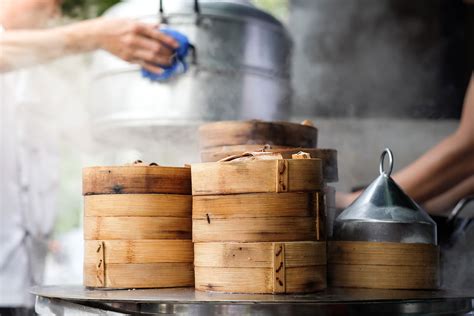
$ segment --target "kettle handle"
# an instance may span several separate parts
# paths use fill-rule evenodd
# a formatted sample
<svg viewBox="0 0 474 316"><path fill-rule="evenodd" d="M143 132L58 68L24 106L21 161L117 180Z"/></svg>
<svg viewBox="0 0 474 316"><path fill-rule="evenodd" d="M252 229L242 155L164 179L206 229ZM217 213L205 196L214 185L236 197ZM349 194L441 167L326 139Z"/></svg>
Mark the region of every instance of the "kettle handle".
<svg viewBox="0 0 474 316"><path fill-rule="evenodd" d="M391 173L392 173L394 161L392 152L389 148L385 148L381 155L380 160L379 171L381 175L386 175L384 176L390 177ZM388 155L389 159L389 168L387 173L384 168L384 164L385 156Z"/></svg>
<svg viewBox="0 0 474 316"><path fill-rule="evenodd" d="M164 12L163 0L160 0L159 3L159 15L161 23L167 24L168 23L167 18ZM201 11L199 2L198 0L194 0L194 12L196 15L196 23L199 24Z"/></svg>

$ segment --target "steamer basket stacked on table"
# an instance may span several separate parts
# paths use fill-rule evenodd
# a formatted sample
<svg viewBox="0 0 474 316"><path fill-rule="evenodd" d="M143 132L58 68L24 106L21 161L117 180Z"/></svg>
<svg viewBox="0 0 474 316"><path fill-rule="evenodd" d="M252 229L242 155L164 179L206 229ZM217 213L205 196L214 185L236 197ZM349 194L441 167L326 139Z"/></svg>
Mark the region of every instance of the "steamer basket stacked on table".
<svg viewBox="0 0 474 316"><path fill-rule="evenodd" d="M191 238L191 210L192 206L190 168L163 167L155 165L146 166L140 163L132 166L92 167L83 169L84 225L85 251L84 256L84 285L90 287L113 288L143 288L192 286L194 282L193 267L193 248Z"/></svg>
<svg viewBox="0 0 474 316"><path fill-rule="evenodd" d="M316 291L326 288L326 246L324 228L324 212L321 192L322 186L321 159L284 159L278 154L246 154L232 161L196 164L192 165L193 213L193 237L195 256L195 287L199 290L245 293L299 293ZM306 158L302 155L297 158Z"/></svg>
<svg viewBox="0 0 474 316"><path fill-rule="evenodd" d="M325 149L317 148L318 131L311 121L306 120L300 124L285 122L267 122L256 120L249 121L224 121L205 124L200 127L199 133L202 162L216 162L230 156L240 155L245 152L256 152L261 151L277 153L281 154L284 159L290 159L295 154L301 151L310 154L311 158L318 158L322 160L322 167L323 171L325 208L328 222L327 229L328 234L331 235L333 222L336 215L335 202L335 190L328 183L338 182L337 151L333 149Z"/></svg>
<svg viewBox="0 0 474 316"><path fill-rule="evenodd" d="M390 177L393 164L393 158L390 150L386 149L382 155L380 169L381 175L368 187L357 200L338 216L335 223L333 241L329 241L328 248L329 284L336 287L351 287L393 289L436 289L439 284L439 269L436 225L429 215L407 196ZM390 156L390 166L387 174L383 169L383 161L386 154Z"/></svg>
<svg viewBox="0 0 474 316"><path fill-rule="evenodd" d="M244 152L251 152L262 151L280 153L285 159L289 159L295 153L302 151L310 154L312 158L319 158L323 160L323 167L324 181L328 183L338 181L337 158L337 151L332 149L323 149L317 148L318 131L311 121L306 120L300 124L285 122L267 122L256 120L249 121L224 121L205 124L200 127L199 134L202 162L216 162L229 156L238 155Z"/></svg>

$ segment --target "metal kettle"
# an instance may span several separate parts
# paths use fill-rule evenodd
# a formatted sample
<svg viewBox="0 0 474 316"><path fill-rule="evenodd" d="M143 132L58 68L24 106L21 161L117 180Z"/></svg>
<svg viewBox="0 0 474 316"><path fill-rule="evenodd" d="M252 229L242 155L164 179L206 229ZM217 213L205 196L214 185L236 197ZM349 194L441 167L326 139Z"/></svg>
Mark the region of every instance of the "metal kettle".
<svg viewBox="0 0 474 316"><path fill-rule="evenodd" d="M333 237L334 240L347 241L388 242L407 243L423 243L437 245L437 231L436 224L422 208L408 196L401 189L390 176L393 168L393 154L388 148L383 151L380 161L380 174L355 201L336 218ZM389 166L388 171L384 171L384 160L387 155L389 159Z"/></svg>

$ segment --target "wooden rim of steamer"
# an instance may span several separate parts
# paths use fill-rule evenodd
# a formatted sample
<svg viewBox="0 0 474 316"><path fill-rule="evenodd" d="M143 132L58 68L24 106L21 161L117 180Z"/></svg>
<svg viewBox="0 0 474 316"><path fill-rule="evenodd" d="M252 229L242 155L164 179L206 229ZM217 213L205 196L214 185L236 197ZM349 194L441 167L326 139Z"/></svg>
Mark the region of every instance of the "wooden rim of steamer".
<svg viewBox="0 0 474 316"><path fill-rule="evenodd" d="M314 218L304 217L269 217L265 218L242 218L214 219L209 222L205 220L193 220L193 242L227 242L231 241L246 242L292 241L308 241L325 240L325 235L321 229L318 237L317 228L318 224Z"/></svg>
<svg viewBox="0 0 474 316"><path fill-rule="evenodd" d="M322 170L322 163L320 159L280 159L278 160L260 160L241 162L217 162L193 164L191 170L193 186L192 187L193 195L214 195L223 194L289 192L320 191L323 187Z"/></svg>
<svg viewBox="0 0 474 316"><path fill-rule="evenodd" d="M103 194L101 195L92 195L84 196L84 216L118 216L132 216L136 217L143 216L168 217L177 217L190 218L192 211L192 196L188 195L168 194Z"/></svg>
<svg viewBox="0 0 474 316"><path fill-rule="evenodd" d="M194 268L192 263L150 263L148 264L107 264L103 274L97 272L97 268L95 264L88 264L84 266L84 285L87 287L101 287L118 289L129 288L158 288L181 287L193 286L194 282Z"/></svg>
<svg viewBox="0 0 474 316"><path fill-rule="evenodd" d="M193 263L193 244L191 240L85 240L84 245L84 263L89 264L96 263L96 256L97 250L101 245L105 248L104 255L104 261L108 264L123 264L128 263L133 264L156 263L168 263L172 262L181 263Z"/></svg>
<svg viewBox="0 0 474 316"><path fill-rule="evenodd" d="M199 130L200 148L204 149L221 146L227 146L247 144L266 144L291 147L317 147L317 141L318 131L316 127L310 125L285 122L267 122L256 120L248 121L222 121L205 124L200 126Z"/></svg>
<svg viewBox="0 0 474 316"><path fill-rule="evenodd" d="M190 168L182 167L144 166L136 166L111 166L89 167L83 169L83 195L108 194L143 194L156 193L179 194L191 194L191 173Z"/></svg>
<svg viewBox="0 0 474 316"><path fill-rule="evenodd" d="M110 216L112 217L95 217L89 216L84 218L84 240L123 240L146 239L191 239L191 231L192 223L191 218L175 217L154 217L156 216L147 217L143 216L139 217L134 217L130 216L122 217Z"/></svg>
<svg viewBox="0 0 474 316"><path fill-rule="evenodd" d="M436 289L439 285L439 247L429 244L388 243L382 242L364 242L332 241L328 244L328 258L329 278L331 286L342 287L377 288L384 289Z"/></svg>
<svg viewBox="0 0 474 316"><path fill-rule="evenodd" d="M248 218L271 217L312 217L317 216L319 210L324 208L324 198L320 192L289 192L287 193L255 193L228 195L217 195L193 196L192 201L192 215L193 219L200 219L204 220L209 219Z"/></svg>
<svg viewBox="0 0 474 316"><path fill-rule="evenodd" d="M300 293L317 291L326 288L326 242L307 242L233 243L195 243L195 269L196 289L227 292L256 293Z"/></svg>

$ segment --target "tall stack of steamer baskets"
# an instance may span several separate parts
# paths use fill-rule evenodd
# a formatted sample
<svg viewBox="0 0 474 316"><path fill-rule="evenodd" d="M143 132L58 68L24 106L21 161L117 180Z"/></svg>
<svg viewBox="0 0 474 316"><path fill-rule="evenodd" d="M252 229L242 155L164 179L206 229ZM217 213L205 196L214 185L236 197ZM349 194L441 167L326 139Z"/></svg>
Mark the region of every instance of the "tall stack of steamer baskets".
<svg viewBox="0 0 474 316"><path fill-rule="evenodd" d="M326 288L326 249L325 200L334 201L333 196L328 200L324 193L326 183L337 181L337 164L336 151L317 149L317 130L313 125L278 122L247 121L243 122L220 122L203 125L200 129L201 158L205 163L192 165L193 197L193 236L195 255L195 287L200 290L252 293L297 293L312 292ZM244 152L268 151L279 154L279 159L221 162L214 162L230 156L238 156ZM301 151L310 155L297 155ZM327 192L335 191L326 188Z"/></svg>

